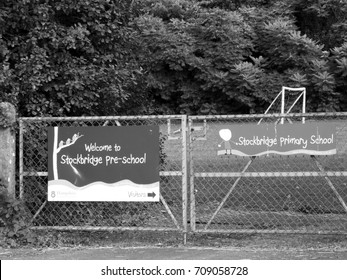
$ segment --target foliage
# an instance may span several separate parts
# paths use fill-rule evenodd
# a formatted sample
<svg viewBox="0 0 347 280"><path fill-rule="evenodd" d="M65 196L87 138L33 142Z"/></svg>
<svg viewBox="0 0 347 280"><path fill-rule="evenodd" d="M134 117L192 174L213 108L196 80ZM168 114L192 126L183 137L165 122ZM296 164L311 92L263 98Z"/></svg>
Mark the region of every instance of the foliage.
<svg viewBox="0 0 347 280"><path fill-rule="evenodd" d="M306 87L308 94L308 111L339 111L347 107L343 97L345 86L337 75L338 69L344 69L343 61L338 58L333 60L326 51L326 46L315 36L310 36L301 30L298 11L303 13L306 8L301 1L192 1L178 0L152 1L147 0L142 9L146 12L135 19L145 51L140 62L146 73L146 88L154 98L151 104L159 108L156 112L163 113L212 114L263 112L283 86ZM334 1L328 1L330 6L334 4Z"/></svg>
<svg viewBox="0 0 347 280"><path fill-rule="evenodd" d="M250 38L251 29L243 20L242 16L237 12L229 12L218 9L208 10L200 9L190 18L186 20L161 18L155 13L139 17L136 22L142 39L142 44L148 52L141 59L141 63L148 73L147 80L147 87L153 94L157 102L164 105L165 111L191 114L200 113L216 113L225 109L227 103L232 103L229 97L223 94L222 89L225 83L224 79L239 60L251 53L252 44ZM186 1L178 1L182 5Z"/></svg>
<svg viewBox="0 0 347 280"><path fill-rule="evenodd" d="M346 84L346 57L343 50L347 40L347 2L338 0L244 0L127 0L123 1L109 0L68 1L38 0L2 0L0 4L0 81L1 101L9 101L17 106L20 116L47 116L143 114L168 114L172 113L209 114L263 112L282 86L306 86L308 94L308 111L341 111L347 109Z"/></svg>
<svg viewBox="0 0 347 280"><path fill-rule="evenodd" d="M340 100L342 105L342 110L347 110L347 41L345 41L345 43L338 47L336 47L331 50L332 55L333 56L329 57L330 66L334 75L336 88L336 92L340 92L341 96Z"/></svg>
<svg viewBox="0 0 347 280"><path fill-rule="evenodd" d="M132 97L132 90L136 85L138 77L141 71L133 56L135 45L133 31L129 26L129 17L128 13L130 1L116 1L98 0L82 1L22 0L16 1L6 0L1 2L0 7L3 11L0 18L3 22L0 39L0 91L7 93L3 99L18 105L20 115L31 116L51 115L56 116L88 114L89 115L125 112L130 108L125 108L127 104L132 105L136 102L128 102Z"/></svg>
<svg viewBox="0 0 347 280"><path fill-rule="evenodd" d="M270 20L268 10L251 8L247 8L241 9L242 14L249 20L256 33L255 42L255 53L266 60L262 67L266 76L271 75L278 76L275 83L270 81L266 86L276 90L273 92L279 92L281 86L284 85L295 87L301 87L303 86L307 88L307 111L335 111L342 110L344 105L340 101L340 94L336 87L335 78L328 53L324 50L324 46L313 40L299 30L295 23L294 12L290 13L286 12L286 16L281 16L281 8L274 4L275 16ZM264 88L260 87L259 95L264 99ZM264 80L264 76L258 80Z"/></svg>
<svg viewBox="0 0 347 280"><path fill-rule="evenodd" d="M325 49L328 50L342 44L347 38L347 2L339 0L324 0L320 1L314 0L296 0L291 2L292 8L295 12L295 16L297 19L297 25L305 34L315 40L318 40L325 45Z"/></svg>
<svg viewBox="0 0 347 280"><path fill-rule="evenodd" d="M0 225L3 227L0 227L0 236L1 244L6 245L13 247L24 244L31 243L35 242L35 235L30 228L30 224L25 206L21 201L13 198L8 195L7 191L0 181Z"/></svg>

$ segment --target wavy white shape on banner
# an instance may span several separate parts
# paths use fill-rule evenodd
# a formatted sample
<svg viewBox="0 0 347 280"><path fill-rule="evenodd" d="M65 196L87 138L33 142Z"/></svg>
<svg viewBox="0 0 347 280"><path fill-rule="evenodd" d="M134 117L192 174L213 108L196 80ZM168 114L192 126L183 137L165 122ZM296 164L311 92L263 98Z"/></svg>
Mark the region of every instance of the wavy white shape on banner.
<svg viewBox="0 0 347 280"><path fill-rule="evenodd" d="M70 182L66 180L58 179L60 180L54 180L48 181L48 185L51 186L57 185L62 186L73 189L74 190L81 190L89 188L102 187L122 187L143 188L154 188L159 186L159 182L155 182L151 184L139 184L135 183L130 180L127 179L113 183L107 183L99 181L91 183L87 185L82 187L78 187L74 185Z"/></svg>
<svg viewBox="0 0 347 280"><path fill-rule="evenodd" d="M159 181L151 184L137 184L129 180L122 180L122 181L110 184L102 182L94 182L83 187L77 187L67 180L52 180L48 182L48 201L154 201L152 202L159 201L160 197L159 186Z"/></svg>
<svg viewBox="0 0 347 280"><path fill-rule="evenodd" d="M241 151L232 149L231 154L230 151L224 150L219 150L216 155L227 155L248 156L260 156L268 154L290 155L297 154L318 155L331 155L336 154L337 150L335 149L328 150L324 151L310 150L301 149L286 151L281 151L271 150L265 151L258 153L253 154L249 154L242 152Z"/></svg>

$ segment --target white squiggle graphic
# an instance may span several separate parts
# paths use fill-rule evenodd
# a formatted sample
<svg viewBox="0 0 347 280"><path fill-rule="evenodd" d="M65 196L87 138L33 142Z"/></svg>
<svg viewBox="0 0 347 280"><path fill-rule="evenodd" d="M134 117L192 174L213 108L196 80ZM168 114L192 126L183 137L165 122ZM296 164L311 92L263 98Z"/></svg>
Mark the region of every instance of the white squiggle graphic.
<svg viewBox="0 0 347 280"><path fill-rule="evenodd" d="M138 188L152 188L158 186L159 182L155 182L150 184L139 184L135 183L128 179L122 180L118 182L112 183L107 183L99 181L90 183L90 184L81 187L77 187L73 184L66 180L61 179L57 180L52 180L48 182L48 185L51 186L55 185L64 186L71 189L77 190L81 190L89 188L98 187L122 187L126 186Z"/></svg>
<svg viewBox="0 0 347 280"><path fill-rule="evenodd" d="M334 149L323 151L310 150L300 149L282 152L273 150L264 151L259 153L253 154L247 154L242 152L238 150L233 149L232 153L233 155L242 156L259 156L269 154L289 155L298 154L317 155L331 155L336 154L337 150L335 149ZM219 155L227 155L229 151L225 150L220 150L216 153Z"/></svg>

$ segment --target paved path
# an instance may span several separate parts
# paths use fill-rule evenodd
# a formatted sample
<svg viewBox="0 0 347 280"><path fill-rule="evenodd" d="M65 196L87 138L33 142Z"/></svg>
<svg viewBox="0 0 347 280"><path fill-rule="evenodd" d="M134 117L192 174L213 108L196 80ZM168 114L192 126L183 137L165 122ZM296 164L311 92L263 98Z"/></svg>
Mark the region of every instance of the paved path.
<svg viewBox="0 0 347 280"><path fill-rule="evenodd" d="M347 250L333 250L311 249L304 250L294 249L283 250L269 249L253 249L229 248L212 248L190 247L108 247L98 248L79 247L75 248L43 249L0 249L0 259L5 260L13 259L36 260L52 259L57 260L205 260L240 260L244 259L267 260L310 260L314 259L329 260L347 260Z"/></svg>

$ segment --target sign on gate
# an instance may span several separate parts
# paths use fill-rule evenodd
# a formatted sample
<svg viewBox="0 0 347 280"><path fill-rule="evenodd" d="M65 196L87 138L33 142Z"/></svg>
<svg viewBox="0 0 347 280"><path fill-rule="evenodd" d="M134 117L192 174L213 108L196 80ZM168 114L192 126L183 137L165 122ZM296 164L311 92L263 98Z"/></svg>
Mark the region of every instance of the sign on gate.
<svg viewBox="0 0 347 280"><path fill-rule="evenodd" d="M159 126L136 126L112 127L49 127L48 132L48 152L49 156L48 173L48 201L159 201Z"/></svg>
<svg viewBox="0 0 347 280"><path fill-rule="evenodd" d="M219 130L219 134L224 143L224 148L219 144L218 155L226 155L231 154L239 156L259 156L269 154L291 155L296 154L321 155L331 155L336 154L336 126L334 125L322 122L314 122L316 123L296 124L264 124L256 125L252 124L236 125L227 125Z"/></svg>

